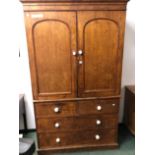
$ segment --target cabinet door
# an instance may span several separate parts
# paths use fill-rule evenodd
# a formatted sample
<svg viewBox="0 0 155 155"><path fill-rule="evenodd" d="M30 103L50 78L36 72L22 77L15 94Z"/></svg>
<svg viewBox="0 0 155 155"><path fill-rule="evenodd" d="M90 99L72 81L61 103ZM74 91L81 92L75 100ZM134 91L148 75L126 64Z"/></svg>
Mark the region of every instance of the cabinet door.
<svg viewBox="0 0 155 155"><path fill-rule="evenodd" d="M72 55L72 51L76 49L76 16L75 12L54 12L25 12L25 16L27 35L29 55L31 75L33 92L34 99L47 99L58 98L71 97L75 97L77 93L76 90L76 58Z"/></svg>
<svg viewBox="0 0 155 155"><path fill-rule="evenodd" d="M78 70L78 95L81 97L87 97L91 96L98 97L98 96L119 95L120 91L121 74L122 58L123 44L124 30L124 26L125 12L121 11L88 11L82 12L78 12L78 48L83 51L83 52L79 59Z"/></svg>

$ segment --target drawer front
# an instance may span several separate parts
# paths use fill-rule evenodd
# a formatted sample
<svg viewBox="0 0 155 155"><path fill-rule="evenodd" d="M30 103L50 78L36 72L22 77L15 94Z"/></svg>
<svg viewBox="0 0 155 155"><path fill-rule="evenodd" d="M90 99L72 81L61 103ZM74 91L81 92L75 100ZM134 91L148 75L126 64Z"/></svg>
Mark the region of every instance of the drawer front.
<svg viewBox="0 0 155 155"><path fill-rule="evenodd" d="M77 110L76 106L77 106L76 102L53 102L49 103L39 103L35 104L35 111L36 117L43 117L50 116L59 117L64 116L62 117L67 116L74 116L76 113L76 108Z"/></svg>
<svg viewBox="0 0 155 155"><path fill-rule="evenodd" d="M65 146L70 146L87 145L104 144L108 144L115 143L117 140L117 130L115 129L107 129L105 130L94 130L90 131L76 132L64 132L58 133L60 132L52 133L39 133L38 136L39 140L39 144L40 148L46 148L53 147L57 148Z"/></svg>
<svg viewBox="0 0 155 155"><path fill-rule="evenodd" d="M116 128L118 123L118 115L104 115L106 116L99 115L95 115L93 116L88 116L78 117L58 118L51 118L53 117L45 118L40 118L36 120L37 126L38 133L39 132L51 132L68 131L77 130L94 129L105 129Z"/></svg>
<svg viewBox="0 0 155 155"><path fill-rule="evenodd" d="M79 104L79 114L83 115L88 114L107 114L118 113L119 109L119 99L107 99L105 100L98 100L80 101Z"/></svg>

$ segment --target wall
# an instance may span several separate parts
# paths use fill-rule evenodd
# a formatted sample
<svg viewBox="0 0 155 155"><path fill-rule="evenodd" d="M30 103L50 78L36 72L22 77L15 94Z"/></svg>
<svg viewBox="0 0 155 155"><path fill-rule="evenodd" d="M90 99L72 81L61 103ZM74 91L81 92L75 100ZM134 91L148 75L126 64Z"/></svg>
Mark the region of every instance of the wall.
<svg viewBox="0 0 155 155"><path fill-rule="evenodd" d="M123 62L122 81L122 94L120 110L120 121L121 123L123 114L123 110L124 104L123 106L124 97L123 99L124 93L124 87L125 85L134 84L135 80L135 50L134 35L135 31L134 24L134 15L135 11L134 10L135 6L134 5L134 1L130 1L128 4L127 10L126 25L125 38L124 51ZM18 3L18 6L21 17L20 15L19 23L21 28L21 39L20 46L21 56L19 59L20 71L19 69L20 75L20 79L19 83L21 84L19 90L20 93L25 93L26 107L27 114L27 118L28 128L31 129L35 128L35 123L32 100L32 96L31 91L32 93L31 87L30 74L29 70L28 57L27 51L25 34L23 12L21 3Z"/></svg>
<svg viewBox="0 0 155 155"><path fill-rule="evenodd" d="M31 83L30 76L29 65L28 56L26 40L26 35L24 21L24 17L22 4L19 2L18 2L17 6L19 10L20 14L19 22L21 30L19 31L21 32L20 37L20 50L19 67L20 76L19 81L20 85L19 89L19 93L24 94L25 94L26 110L27 121L27 125L28 129L33 129L34 127L35 129L34 107L33 109L32 94ZM23 125L21 119L20 120L20 129L23 129Z"/></svg>
<svg viewBox="0 0 155 155"><path fill-rule="evenodd" d="M124 51L123 60L122 77L122 83L121 85L122 89L121 93L120 110L120 117L119 119L121 123L123 118L124 100L124 86L127 85L134 85L135 83L135 24L134 18L135 20L135 10L134 1L129 1L127 8L126 23L125 37L124 42Z"/></svg>

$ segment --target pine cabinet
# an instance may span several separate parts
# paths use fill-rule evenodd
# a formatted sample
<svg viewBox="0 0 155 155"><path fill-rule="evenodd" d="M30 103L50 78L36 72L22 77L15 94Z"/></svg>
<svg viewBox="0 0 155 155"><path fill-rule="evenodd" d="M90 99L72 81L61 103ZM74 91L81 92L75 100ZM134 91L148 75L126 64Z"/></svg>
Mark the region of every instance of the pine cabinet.
<svg viewBox="0 0 155 155"><path fill-rule="evenodd" d="M38 154L47 154L50 152L91 148L112 148L118 146L117 137L118 116L119 108L120 89L124 35L126 7L127 0L103 0L99 1L91 0L78 0L74 1L70 0L33 0L22 0L24 9L26 33L30 67L33 95L36 121L38 144Z"/></svg>

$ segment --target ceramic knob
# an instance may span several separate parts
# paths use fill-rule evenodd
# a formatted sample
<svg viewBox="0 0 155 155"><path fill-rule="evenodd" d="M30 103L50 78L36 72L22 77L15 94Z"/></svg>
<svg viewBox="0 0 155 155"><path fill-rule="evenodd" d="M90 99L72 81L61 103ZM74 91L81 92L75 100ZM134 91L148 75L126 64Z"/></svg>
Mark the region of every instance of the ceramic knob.
<svg viewBox="0 0 155 155"><path fill-rule="evenodd" d="M59 137L57 138L56 139L56 143L60 143L61 141Z"/></svg>
<svg viewBox="0 0 155 155"><path fill-rule="evenodd" d="M60 112L60 108L59 107L55 107L54 110L55 114L56 113Z"/></svg>
<svg viewBox="0 0 155 155"><path fill-rule="evenodd" d="M72 52L73 56L76 56L76 51L74 51Z"/></svg>
<svg viewBox="0 0 155 155"><path fill-rule="evenodd" d="M96 134L98 135L95 135L95 139L98 140L100 139L100 135Z"/></svg>
<svg viewBox="0 0 155 155"><path fill-rule="evenodd" d="M112 104L112 106L115 106L115 104Z"/></svg>
<svg viewBox="0 0 155 155"><path fill-rule="evenodd" d="M59 128L60 127L60 123L57 122L54 124L55 128Z"/></svg>
<svg viewBox="0 0 155 155"><path fill-rule="evenodd" d="M82 55L83 53L82 49L81 51L80 49L78 52L79 55Z"/></svg>
<svg viewBox="0 0 155 155"><path fill-rule="evenodd" d="M83 64L83 61L81 60L80 59L79 64Z"/></svg>
<svg viewBox="0 0 155 155"><path fill-rule="evenodd" d="M96 125L100 125L101 124L101 120L96 120Z"/></svg>
<svg viewBox="0 0 155 155"><path fill-rule="evenodd" d="M99 104L96 108L99 112L102 108Z"/></svg>

